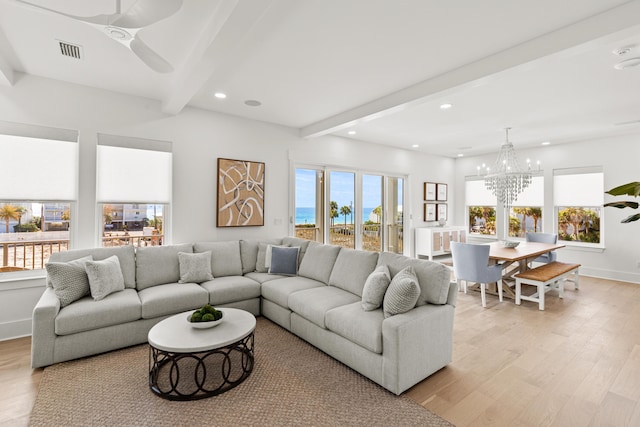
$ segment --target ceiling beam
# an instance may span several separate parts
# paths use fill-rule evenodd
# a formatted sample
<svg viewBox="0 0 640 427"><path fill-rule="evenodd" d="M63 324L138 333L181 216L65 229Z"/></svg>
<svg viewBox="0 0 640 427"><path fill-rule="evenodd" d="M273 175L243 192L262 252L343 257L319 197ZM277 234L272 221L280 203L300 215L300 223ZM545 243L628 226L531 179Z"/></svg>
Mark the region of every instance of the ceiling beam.
<svg viewBox="0 0 640 427"><path fill-rule="evenodd" d="M321 136L351 127L360 122L370 121L423 103L431 97L464 85L477 84L479 80L514 67L542 58L640 24L640 1L635 0L583 20L512 47L474 62L421 82L391 94L304 127L299 131L302 138L311 138Z"/></svg>
<svg viewBox="0 0 640 427"><path fill-rule="evenodd" d="M253 0L249 1L227 0L222 0L219 7L213 15L199 41L172 85L171 91L164 99L162 105L162 111L169 114L178 114L196 94L210 82L227 72L260 41L256 28L265 25L265 15L276 16L268 9L276 2L272 0Z"/></svg>

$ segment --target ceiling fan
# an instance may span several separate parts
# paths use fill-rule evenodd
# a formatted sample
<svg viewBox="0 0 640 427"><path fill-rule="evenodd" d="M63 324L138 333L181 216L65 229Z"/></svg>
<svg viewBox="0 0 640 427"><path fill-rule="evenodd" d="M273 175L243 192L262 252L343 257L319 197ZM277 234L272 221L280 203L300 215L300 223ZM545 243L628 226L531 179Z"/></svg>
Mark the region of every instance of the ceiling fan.
<svg viewBox="0 0 640 427"><path fill-rule="evenodd" d="M150 68L159 73L168 73L173 71L173 66L139 38L138 34L142 29L174 15L182 6L184 0L138 0L130 7L123 12L121 0L115 0L116 6L115 13L85 17L72 15L20 0L21 3L40 9L68 17L85 23L99 30L128 48Z"/></svg>

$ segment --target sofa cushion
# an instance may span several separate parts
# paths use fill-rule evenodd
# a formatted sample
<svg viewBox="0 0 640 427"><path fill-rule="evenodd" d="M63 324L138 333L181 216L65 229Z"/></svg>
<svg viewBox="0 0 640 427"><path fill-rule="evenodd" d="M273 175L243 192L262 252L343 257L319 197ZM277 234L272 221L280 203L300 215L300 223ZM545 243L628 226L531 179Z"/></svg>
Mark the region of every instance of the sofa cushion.
<svg viewBox="0 0 640 427"><path fill-rule="evenodd" d="M178 253L180 252L193 253L193 248L191 244L182 244L180 245L159 246L151 247L138 247L136 253L136 287L140 291L149 287L169 283L174 283L178 281L180 276Z"/></svg>
<svg viewBox="0 0 640 427"><path fill-rule="evenodd" d="M282 244L291 247L299 247L300 249L298 257L298 268L305 254L307 249L310 242L309 240L299 238L295 237L291 237L287 236L282 239Z"/></svg>
<svg viewBox="0 0 640 427"><path fill-rule="evenodd" d="M66 262L86 256L91 255L94 260L102 260L114 255L118 257L126 288L136 288L136 257L133 245L125 245L127 246L86 249L81 249L52 253L49 262Z"/></svg>
<svg viewBox="0 0 640 427"><path fill-rule="evenodd" d="M343 248L339 252L329 279L329 285L338 287L361 297L364 285L369 275L373 272L376 267L379 253Z"/></svg>
<svg viewBox="0 0 640 427"><path fill-rule="evenodd" d="M86 256L81 258L67 262L48 262L45 266L47 273L47 278L50 282L55 294L58 298L60 302L60 306L64 307L90 294L89 280L86 271L85 266L87 262L92 260L92 256Z"/></svg>
<svg viewBox="0 0 640 427"><path fill-rule="evenodd" d="M92 298L96 301L103 299L108 295L125 289L123 276L121 270L118 257L114 255L104 260L96 261L87 261L85 267L89 281L90 291Z"/></svg>
<svg viewBox="0 0 640 427"><path fill-rule="evenodd" d="M200 242L194 244L194 252L198 253L202 252L211 251L211 272L214 277L233 276L242 276L242 262L240 254L240 241L235 241L213 242Z"/></svg>
<svg viewBox="0 0 640 427"><path fill-rule="evenodd" d="M268 272L267 256L267 252L270 245L282 245L282 241L281 240L276 240L262 241L258 242L258 249L256 259L256 264L255 271L260 273L264 273Z"/></svg>
<svg viewBox="0 0 640 427"><path fill-rule="evenodd" d="M271 274L267 273L263 273L251 272L252 273L247 273L243 276L249 278L250 278L261 284L265 282L282 278L285 278L289 276Z"/></svg>
<svg viewBox="0 0 640 427"><path fill-rule="evenodd" d="M180 276L179 283L200 283L214 279L211 270L211 253L207 251L200 253L188 253L180 252L178 253Z"/></svg>
<svg viewBox="0 0 640 427"><path fill-rule="evenodd" d="M383 307L384 317L387 318L397 314L405 313L415 307L421 291L416 277L410 265L398 273L392 280L385 294L383 302Z"/></svg>
<svg viewBox="0 0 640 427"><path fill-rule="evenodd" d="M55 319L54 326L56 335L66 335L100 328L135 321L141 318L141 303L137 292L133 289L125 289L125 290L111 294L99 301L95 301L89 296L84 298L66 307L61 309Z"/></svg>
<svg viewBox="0 0 640 427"><path fill-rule="evenodd" d="M307 289L327 286L322 283L312 279L298 276L294 277L289 277L263 282L261 286L262 297L285 308L289 308L288 301L291 294L295 292Z"/></svg>
<svg viewBox="0 0 640 427"><path fill-rule="evenodd" d="M304 277L320 281L326 284L329 284L329 279L337 257L341 249L341 246L319 244L315 242L311 242L308 246L305 256L302 261L298 274Z"/></svg>
<svg viewBox="0 0 640 427"><path fill-rule="evenodd" d="M391 280L389 269L387 265L381 265L376 268L369 276L366 280L363 290L362 299L362 308L366 311L371 311L381 307L383 302L384 296Z"/></svg>
<svg viewBox="0 0 640 427"><path fill-rule="evenodd" d="M178 284L180 283L170 283L161 285L150 287L137 292L142 305L142 318L147 319L181 312L201 307L209 302L209 295L207 291L198 284L190 283Z"/></svg>
<svg viewBox="0 0 640 427"><path fill-rule="evenodd" d="M251 299L260 297L261 293L259 283L247 277L239 276L226 276L224 277L217 277L210 281L205 282L200 285L209 293L209 303L214 306L224 304Z"/></svg>
<svg viewBox="0 0 640 427"><path fill-rule="evenodd" d="M325 322L327 329L375 353L382 354L382 324L384 319L383 310L363 311L359 303L354 303L330 309L325 316Z"/></svg>
<svg viewBox="0 0 640 427"><path fill-rule="evenodd" d="M408 266L412 266L418 279L421 292L417 304L419 306L427 303L436 304L444 304L447 302L450 283L450 270L445 266L437 262L411 258L396 254L384 252L379 255L378 265L386 264L389 268L392 278L400 271Z"/></svg>
<svg viewBox="0 0 640 427"><path fill-rule="evenodd" d="M328 310L355 302L359 301L360 297L336 287L324 286L311 289L304 290L292 293L289 297L288 302L290 309L302 317L322 328L326 328L325 321L325 315Z"/></svg>
<svg viewBox="0 0 640 427"><path fill-rule="evenodd" d="M298 269L298 258L300 247L291 247L269 246L272 248L268 274L273 274L289 276L296 276Z"/></svg>

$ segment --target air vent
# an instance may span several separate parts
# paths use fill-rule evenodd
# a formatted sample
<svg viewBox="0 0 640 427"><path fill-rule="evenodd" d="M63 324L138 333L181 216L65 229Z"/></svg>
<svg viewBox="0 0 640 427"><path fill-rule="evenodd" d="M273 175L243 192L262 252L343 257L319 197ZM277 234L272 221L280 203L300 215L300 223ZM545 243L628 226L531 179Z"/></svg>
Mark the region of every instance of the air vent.
<svg viewBox="0 0 640 427"><path fill-rule="evenodd" d="M82 59L82 48L81 46L62 41L58 40L56 41L59 43L60 53L64 56L69 57L77 59Z"/></svg>

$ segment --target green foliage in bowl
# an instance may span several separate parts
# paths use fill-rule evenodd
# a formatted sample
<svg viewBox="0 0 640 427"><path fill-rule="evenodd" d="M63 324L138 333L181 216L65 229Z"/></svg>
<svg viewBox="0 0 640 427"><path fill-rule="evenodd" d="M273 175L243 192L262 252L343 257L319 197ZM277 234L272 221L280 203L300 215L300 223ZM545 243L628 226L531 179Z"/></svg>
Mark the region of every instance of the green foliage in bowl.
<svg viewBox="0 0 640 427"><path fill-rule="evenodd" d="M223 316L223 312L214 308L208 304L193 312L189 320L189 321L193 323L198 322L208 322L220 320Z"/></svg>

